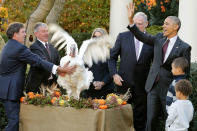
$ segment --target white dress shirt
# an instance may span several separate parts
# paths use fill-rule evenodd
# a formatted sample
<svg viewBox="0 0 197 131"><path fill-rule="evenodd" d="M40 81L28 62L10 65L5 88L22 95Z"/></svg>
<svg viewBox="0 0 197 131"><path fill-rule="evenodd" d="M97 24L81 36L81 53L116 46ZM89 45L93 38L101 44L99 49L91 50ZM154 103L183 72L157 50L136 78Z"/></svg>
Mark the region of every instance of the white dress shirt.
<svg viewBox="0 0 197 131"><path fill-rule="evenodd" d="M58 66L54 64L52 68L52 72L54 75L58 72L57 71ZM46 49L45 43L49 43L48 42L44 42L38 39L37 40L41 42ZM50 77L49 80L51 77L50 75Z"/></svg>
<svg viewBox="0 0 197 131"><path fill-rule="evenodd" d="M138 40L139 42L139 52L137 60L138 60L141 53L142 47L143 47L143 43L142 42ZM137 40L135 36L134 38L135 44Z"/></svg>
<svg viewBox="0 0 197 131"><path fill-rule="evenodd" d="M189 122L192 120L193 116L194 109L192 103L188 100L177 100L173 103L172 103L168 110L168 117L166 121L166 131L188 131L189 126Z"/></svg>
<svg viewBox="0 0 197 131"><path fill-rule="evenodd" d="M45 48L46 48L46 47L45 43L49 44L47 43L49 42L45 42L41 41L42 40L36 39L41 42Z"/></svg>
<svg viewBox="0 0 197 131"><path fill-rule="evenodd" d="M163 63L164 63L170 54L171 51L176 41L178 36L177 35L169 39L170 41L167 48L164 59ZM165 42L164 41L164 43L165 43Z"/></svg>

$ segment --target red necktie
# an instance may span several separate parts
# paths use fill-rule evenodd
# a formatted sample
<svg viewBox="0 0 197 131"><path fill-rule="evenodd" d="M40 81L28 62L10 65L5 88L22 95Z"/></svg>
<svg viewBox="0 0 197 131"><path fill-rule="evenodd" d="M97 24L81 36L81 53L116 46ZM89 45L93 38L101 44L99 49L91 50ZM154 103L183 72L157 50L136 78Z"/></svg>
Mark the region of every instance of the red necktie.
<svg viewBox="0 0 197 131"><path fill-rule="evenodd" d="M169 38L163 45L162 49L163 53L162 51L163 55L163 62L165 57L165 56L168 46L168 45L170 41ZM156 84L159 80L159 74L157 74L155 81Z"/></svg>
<svg viewBox="0 0 197 131"><path fill-rule="evenodd" d="M163 52L163 62L165 57L165 56L168 46L168 45L170 41L169 38L164 44L162 48Z"/></svg>

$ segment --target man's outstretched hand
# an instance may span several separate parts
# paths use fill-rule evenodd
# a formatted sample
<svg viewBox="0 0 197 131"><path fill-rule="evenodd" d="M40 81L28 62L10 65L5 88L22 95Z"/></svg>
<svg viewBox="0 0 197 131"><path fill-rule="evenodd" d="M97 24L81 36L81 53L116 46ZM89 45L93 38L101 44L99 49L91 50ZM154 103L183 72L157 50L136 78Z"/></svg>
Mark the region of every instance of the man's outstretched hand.
<svg viewBox="0 0 197 131"><path fill-rule="evenodd" d="M128 6L127 4L127 8L128 14L129 24L133 24L134 22L133 23L134 12L135 6L133 2L130 2Z"/></svg>
<svg viewBox="0 0 197 131"><path fill-rule="evenodd" d="M57 69L58 74L62 76L66 76L64 75L67 74L69 75L75 72L77 66L75 65L76 66L71 66L67 65L70 63L68 62L62 67L59 66Z"/></svg>

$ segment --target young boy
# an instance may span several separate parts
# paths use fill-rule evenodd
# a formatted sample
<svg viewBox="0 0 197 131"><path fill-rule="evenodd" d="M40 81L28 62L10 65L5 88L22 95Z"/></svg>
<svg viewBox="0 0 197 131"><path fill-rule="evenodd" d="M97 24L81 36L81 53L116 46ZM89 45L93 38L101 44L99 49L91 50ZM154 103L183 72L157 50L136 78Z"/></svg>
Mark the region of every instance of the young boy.
<svg viewBox="0 0 197 131"><path fill-rule="evenodd" d="M193 113L194 109L192 104L188 99L189 94L192 92L192 85L188 80L184 79L185 80L180 80L175 86L176 95L177 99L174 103L172 103L168 110L168 117L166 121L166 131L188 131L189 126L189 122L191 121L193 117Z"/></svg>
<svg viewBox="0 0 197 131"><path fill-rule="evenodd" d="M182 79L186 79L186 75L185 72L189 65L187 60L183 57L178 57L180 58L176 58L172 63L172 73L174 77L174 79L170 85L167 93L166 100L166 109L168 112L168 108L172 103L173 102L176 100L176 96L174 87L177 82Z"/></svg>

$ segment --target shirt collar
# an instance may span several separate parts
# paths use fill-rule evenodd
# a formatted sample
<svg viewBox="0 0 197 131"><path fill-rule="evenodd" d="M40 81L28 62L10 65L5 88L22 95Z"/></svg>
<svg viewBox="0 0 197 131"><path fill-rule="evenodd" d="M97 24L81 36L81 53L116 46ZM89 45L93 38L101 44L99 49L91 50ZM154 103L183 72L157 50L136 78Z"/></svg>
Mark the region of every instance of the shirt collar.
<svg viewBox="0 0 197 131"><path fill-rule="evenodd" d="M44 48L45 46L46 48L45 43L49 44L47 43L49 42L44 42L38 39L36 40L40 41L44 46Z"/></svg>
<svg viewBox="0 0 197 131"><path fill-rule="evenodd" d="M178 36L177 35L169 39L171 43L175 43L175 41L176 41Z"/></svg>

